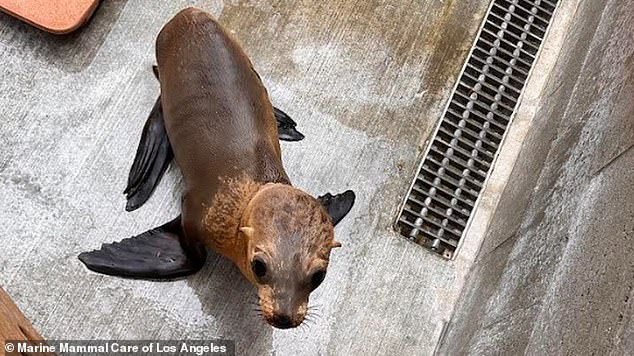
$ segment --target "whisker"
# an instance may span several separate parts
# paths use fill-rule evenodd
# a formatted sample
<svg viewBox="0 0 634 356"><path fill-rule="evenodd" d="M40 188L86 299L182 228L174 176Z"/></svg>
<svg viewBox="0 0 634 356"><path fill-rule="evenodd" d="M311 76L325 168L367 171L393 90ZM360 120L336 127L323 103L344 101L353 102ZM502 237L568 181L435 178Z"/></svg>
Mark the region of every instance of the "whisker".
<svg viewBox="0 0 634 356"><path fill-rule="evenodd" d="M314 318L319 317L322 315L319 313L314 311L310 311L306 314L307 317Z"/></svg>
<svg viewBox="0 0 634 356"><path fill-rule="evenodd" d="M311 325L316 325L317 323L316 319L312 318L308 320L310 326Z"/></svg>

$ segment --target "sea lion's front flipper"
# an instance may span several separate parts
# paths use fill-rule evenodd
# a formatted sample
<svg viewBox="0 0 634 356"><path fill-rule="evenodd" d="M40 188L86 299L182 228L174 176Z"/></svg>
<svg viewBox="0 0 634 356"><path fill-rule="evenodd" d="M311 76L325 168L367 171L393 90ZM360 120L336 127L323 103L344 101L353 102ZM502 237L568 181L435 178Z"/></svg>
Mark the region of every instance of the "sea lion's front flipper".
<svg viewBox="0 0 634 356"><path fill-rule="evenodd" d="M145 124L135 158L129 173L127 186L124 192L127 199L126 210L131 211L135 210L141 206L148 200L164 173L173 157L173 152L166 132L161 105L161 97L159 96Z"/></svg>
<svg viewBox="0 0 634 356"><path fill-rule="evenodd" d="M133 237L109 244L103 244L99 250L81 253L78 257L90 270L104 274L131 278L150 279L165 279L181 277L195 273L203 266L206 258L206 249L201 245L189 246L182 241L181 219L179 217L166 224Z"/></svg>
<svg viewBox="0 0 634 356"><path fill-rule="evenodd" d="M356 196L352 190L348 190L342 193L334 195L327 193L317 198L328 213L331 217L333 225L337 225L348 213L352 208L354 204Z"/></svg>
<svg viewBox="0 0 634 356"><path fill-rule="evenodd" d="M286 113L279 109L275 107L273 107L274 114L277 122L278 130L278 136L280 140L287 141L298 141L302 140L305 136L296 129L297 123L289 117Z"/></svg>

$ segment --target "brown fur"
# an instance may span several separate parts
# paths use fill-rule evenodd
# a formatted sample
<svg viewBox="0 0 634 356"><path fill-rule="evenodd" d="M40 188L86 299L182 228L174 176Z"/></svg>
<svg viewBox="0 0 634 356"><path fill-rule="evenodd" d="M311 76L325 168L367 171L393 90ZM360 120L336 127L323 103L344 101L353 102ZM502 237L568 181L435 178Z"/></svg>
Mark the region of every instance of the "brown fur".
<svg viewBox="0 0 634 356"><path fill-rule="evenodd" d="M285 239L273 241L279 244L291 244L304 254L315 254L322 259L328 257L330 243L334 236L334 229L329 217L320 204L315 198L297 189L286 185L279 184L252 201L260 209L251 209L244 225L249 226L266 236L272 236ZM323 243L328 249L310 250ZM265 221L274 221L274 224L261 224ZM291 240L297 237L295 241Z"/></svg>
<svg viewBox="0 0 634 356"><path fill-rule="evenodd" d="M240 219L250 200L264 184L255 182L245 177L237 178L225 178L220 178L221 184L219 190L213 198L211 203L206 210L203 222L206 233L202 234L203 242L209 247L230 259L239 265L244 264L242 252L246 246L238 236L240 227Z"/></svg>

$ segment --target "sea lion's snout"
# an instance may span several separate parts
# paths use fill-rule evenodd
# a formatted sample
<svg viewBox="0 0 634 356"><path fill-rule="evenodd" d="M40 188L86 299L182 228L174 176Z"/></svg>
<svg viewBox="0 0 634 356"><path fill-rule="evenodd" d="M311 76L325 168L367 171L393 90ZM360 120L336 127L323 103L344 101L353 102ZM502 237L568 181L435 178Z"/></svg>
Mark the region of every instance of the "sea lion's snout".
<svg viewBox="0 0 634 356"><path fill-rule="evenodd" d="M273 326L277 328L284 329L291 328L296 326L298 325L294 325L293 320L289 315L283 314L274 314L273 318L268 322Z"/></svg>
<svg viewBox="0 0 634 356"><path fill-rule="evenodd" d="M302 324L306 316L308 299L308 295L298 296L296 295L291 297L288 293L284 292L280 293L275 293L273 288L266 286L260 286L258 292L260 300L260 310L265 321L273 327L281 329L287 329L296 327Z"/></svg>

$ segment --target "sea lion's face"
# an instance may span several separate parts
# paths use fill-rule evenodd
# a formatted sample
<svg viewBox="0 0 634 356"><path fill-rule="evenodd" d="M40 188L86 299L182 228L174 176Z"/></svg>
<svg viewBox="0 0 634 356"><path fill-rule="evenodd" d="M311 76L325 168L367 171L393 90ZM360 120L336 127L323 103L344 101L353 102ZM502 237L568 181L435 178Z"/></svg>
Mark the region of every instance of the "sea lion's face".
<svg viewBox="0 0 634 356"><path fill-rule="evenodd" d="M325 278L331 249L339 245L334 240L334 230L330 218L316 199L292 187L281 187L267 190L260 195L252 202L253 208L249 215L248 226L241 228L242 236L248 238L246 276L258 289L260 311L265 320L272 326L283 329L300 326L307 314L310 293L318 287Z"/></svg>

